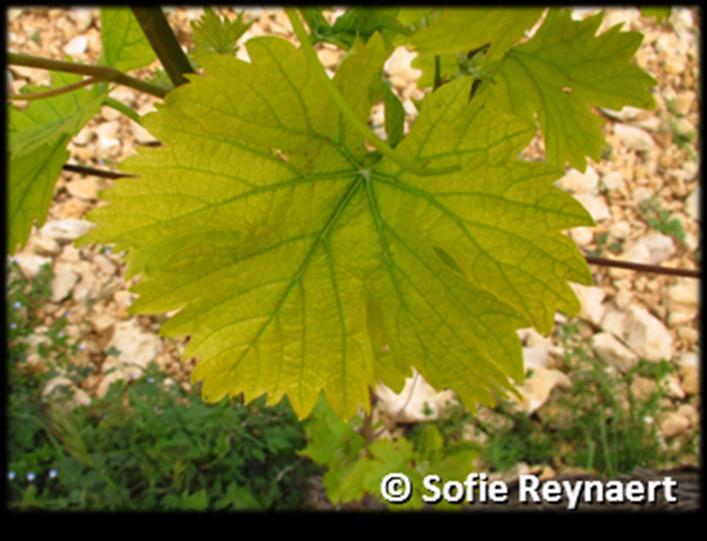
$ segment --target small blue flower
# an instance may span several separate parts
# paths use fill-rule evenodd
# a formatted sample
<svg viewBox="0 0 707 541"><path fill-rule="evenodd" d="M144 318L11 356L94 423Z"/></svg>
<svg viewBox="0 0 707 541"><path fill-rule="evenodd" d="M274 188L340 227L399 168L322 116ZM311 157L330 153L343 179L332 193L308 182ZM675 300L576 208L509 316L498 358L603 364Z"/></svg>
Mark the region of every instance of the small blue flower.
<svg viewBox="0 0 707 541"><path fill-rule="evenodd" d="M59 339L60 338L64 338L65 337L65 333L62 331L61 330L58 334Z"/></svg>
<svg viewBox="0 0 707 541"><path fill-rule="evenodd" d="M15 301L13 305L13 307L16 311L17 310L21 309L23 305L22 304L20 301Z"/></svg>
<svg viewBox="0 0 707 541"><path fill-rule="evenodd" d="M79 351L84 351L86 349L86 345L82 342L83 343L79 343L78 348Z"/></svg>
<svg viewBox="0 0 707 541"><path fill-rule="evenodd" d="M155 380L152 376L148 377L146 381L147 381L148 384L153 384Z"/></svg>
<svg viewBox="0 0 707 541"><path fill-rule="evenodd" d="M10 329L14 330L17 329L17 324L14 322L13 321L10 325Z"/></svg>
<svg viewBox="0 0 707 541"><path fill-rule="evenodd" d="M112 252L112 248L110 247L106 247L104 252L106 255L110 255Z"/></svg>
<svg viewBox="0 0 707 541"><path fill-rule="evenodd" d="M56 468L52 468L51 470L50 468L48 475L50 479L54 479L57 478L58 474L58 470Z"/></svg>
<svg viewBox="0 0 707 541"><path fill-rule="evenodd" d="M8 474L8 479L9 481L13 481L15 479L16 475L17 474L13 471L9 471Z"/></svg>
<svg viewBox="0 0 707 541"><path fill-rule="evenodd" d="M26 476L27 481L31 483L32 482L35 480L36 476L34 472L28 472Z"/></svg>

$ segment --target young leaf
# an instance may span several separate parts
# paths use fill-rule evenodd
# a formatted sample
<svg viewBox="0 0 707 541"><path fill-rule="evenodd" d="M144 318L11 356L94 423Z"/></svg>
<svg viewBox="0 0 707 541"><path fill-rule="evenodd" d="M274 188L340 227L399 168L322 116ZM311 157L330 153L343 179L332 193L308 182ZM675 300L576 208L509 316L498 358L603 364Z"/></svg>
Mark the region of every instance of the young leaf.
<svg viewBox="0 0 707 541"><path fill-rule="evenodd" d="M14 156L29 153L44 145L51 145L59 136L67 134L74 136L99 109L106 85L100 84L88 89L80 89L39 100L33 100L23 109L10 107L8 127L10 153ZM58 88L70 85L81 80L80 76L59 72L52 72L52 83L49 88Z"/></svg>
<svg viewBox="0 0 707 541"><path fill-rule="evenodd" d="M599 161L605 142L601 131L604 121L590 109L596 107L619 109L626 105L649 109L655 105L650 90L656 84L655 80L630 61L643 36L636 32L620 32L620 24L599 35L595 35L601 23L601 13L581 21L573 21L568 10L551 9L539 31L526 43L510 50L494 77L496 84L487 87L496 105L531 121L537 117L545 139L547 161L562 165L566 162L577 169L584 170L587 156Z"/></svg>
<svg viewBox="0 0 707 541"><path fill-rule="evenodd" d="M411 33L407 27L400 23L397 17L399 8L352 8L335 20L332 30L333 35L341 41L351 46L358 35L365 43L376 31L381 34L387 46L391 45L396 35L407 35Z"/></svg>
<svg viewBox="0 0 707 541"><path fill-rule="evenodd" d="M434 22L414 35L410 41L417 51L434 55L453 54L477 49L485 45L490 45L485 61L490 64L501 58L510 47L523 36L524 31L532 27L542 13L542 8L484 8L457 9L453 8L444 9Z"/></svg>
<svg viewBox="0 0 707 541"><path fill-rule="evenodd" d="M533 125L476 100L469 106L466 82L450 83L431 95L413 129L395 150L407 159L461 169L453 174L421 177L401 170L394 162L367 151L361 135L345 119L320 79L312 76L304 53L282 38L252 38L247 45L252 64L216 54L204 59L205 74L170 93L160 111L145 118L145 126L163 142L162 148L143 149L123 166L141 178L119 180L105 196L110 203L90 215L99 224L82 241L111 243L129 251L129 274L141 273L134 312L180 311L162 328L164 335L192 335L184 354L201 358L192 376L203 383L203 395L208 401L243 392L249 400L266 393L271 404L287 394L298 416L307 417L323 390L334 412L347 419L367 405L369 387L380 381L397 387L414 365L433 386L453 388L471 408L476 401L492 404L497 393L522 377L521 347L514 330L532 322L545 333L550 330L556 308L573 314L580 306L566 280L589 283L591 275L580 253L561 230L593 222L581 205L552 184L561 174L560 168L514 159L533 137ZM387 54L381 37L375 34L364 47L355 49L343 62L333 81L362 122L371 113L370 85L379 74ZM457 271L438 255L456 261Z"/></svg>
<svg viewBox="0 0 707 541"><path fill-rule="evenodd" d="M221 18L209 7L205 7L204 13L200 19L191 23L193 34L193 46L192 55L198 62L205 55L217 53L219 54L234 55L237 48L236 41L251 27L252 21L244 24L242 11L233 22L226 17Z"/></svg>
<svg viewBox="0 0 707 541"><path fill-rule="evenodd" d="M68 155L66 149L69 139L66 135L61 135L49 143L44 143L32 152L11 157L9 163L8 182L8 253L12 254L26 242L35 219L39 225L44 224L52 199L54 186Z"/></svg>
<svg viewBox="0 0 707 541"><path fill-rule="evenodd" d="M9 207L8 236L8 253L13 253L26 242L34 222L40 225L44 223L52 198L54 186L68 155L66 148L71 138L79 132L90 118L99 111L107 85L101 84L89 89L81 89L40 100L31 101L24 110L10 106L8 127L9 141L8 193ZM55 72L52 75L52 88L67 86L80 80L79 76Z"/></svg>
<svg viewBox="0 0 707 541"><path fill-rule="evenodd" d="M156 59L156 55L135 17L130 9L124 7L118 8L110 8L102 7L101 12L101 33L103 44L101 63L125 71L143 67L151 63Z"/></svg>

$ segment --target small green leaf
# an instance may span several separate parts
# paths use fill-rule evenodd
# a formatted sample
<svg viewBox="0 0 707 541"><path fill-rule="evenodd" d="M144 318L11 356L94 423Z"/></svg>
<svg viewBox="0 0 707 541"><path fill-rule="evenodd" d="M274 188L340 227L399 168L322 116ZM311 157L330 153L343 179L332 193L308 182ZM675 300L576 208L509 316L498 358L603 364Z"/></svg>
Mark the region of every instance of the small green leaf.
<svg viewBox="0 0 707 541"><path fill-rule="evenodd" d="M226 17L220 18L211 7L205 7L204 13L199 20L191 22L193 34L193 45L192 56L198 61L206 55L217 54L234 55L237 49L237 41L248 29L253 22L243 23L243 12L241 12L235 20L230 20Z"/></svg>
<svg viewBox="0 0 707 541"><path fill-rule="evenodd" d="M204 488L200 490L190 494L186 492L182 495L179 508L183 510L202 511L207 510L209 505L209 500L207 492Z"/></svg>
<svg viewBox="0 0 707 541"><path fill-rule="evenodd" d="M99 111L107 85L99 84L90 89L81 89L40 100L31 101L23 111L10 105L8 126L9 142L8 192L9 211L8 232L8 253L13 253L26 242L33 224L42 225L47 215L52 198L55 184L63 165L68 158L67 146L72 137L81 130L91 117ZM78 76L53 71L51 89L66 86L81 80Z"/></svg>
<svg viewBox="0 0 707 541"><path fill-rule="evenodd" d="M300 12L309 26L310 32L314 37L326 36L331 33L331 27L324 16L320 8L300 8Z"/></svg>
<svg viewBox="0 0 707 541"><path fill-rule="evenodd" d="M68 155L66 148L68 141L67 136L60 136L51 144L45 144L38 148L34 152L11 158L9 165L9 175L8 198L9 202L8 253L15 253L27 240L35 219L40 226L46 218L52 199L54 186Z"/></svg>
<svg viewBox="0 0 707 541"><path fill-rule="evenodd" d="M436 55L463 53L488 45L490 46L485 62L491 63L501 58L510 47L523 36L524 31L532 27L542 13L543 8L491 8L485 7L464 9L452 8L444 9L435 21L414 35L410 41L418 52Z"/></svg>
<svg viewBox="0 0 707 541"><path fill-rule="evenodd" d="M149 42L145 36L137 20L130 9L125 7L115 8L102 7L101 12L101 24L103 48L101 63L125 71L131 70L143 67L151 63L156 59L156 55Z"/></svg>
<svg viewBox="0 0 707 541"><path fill-rule="evenodd" d="M389 48L397 35L407 35L412 32L397 19L399 8L351 8L337 19L332 28L332 34L341 41L351 45L358 35L365 43L376 32L380 33Z"/></svg>
<svg viewBox="0 0 707 541"><path fill-rule="evenodd" d="M10 106L8 128L10 153L14 156L29 153L44 145L51 145L60 135L75 135L99 109L107 84L98 84L89 89L81 89L39 100L33 100L23 109ZM59 88L73 84L81 80L80 76L59 72L52 72L52 82L50 88ZM45 91L49 88L43 88L32 88L32 92Z"/></svg>

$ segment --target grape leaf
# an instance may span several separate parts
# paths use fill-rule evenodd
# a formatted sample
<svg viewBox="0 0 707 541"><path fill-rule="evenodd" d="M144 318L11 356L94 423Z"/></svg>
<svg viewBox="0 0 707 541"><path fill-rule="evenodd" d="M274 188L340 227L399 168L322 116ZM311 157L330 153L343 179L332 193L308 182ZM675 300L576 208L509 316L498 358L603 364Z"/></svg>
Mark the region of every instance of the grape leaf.
<svg viewBox="0 0 707 541"><path fill-rule="evenodd" d="M643 39L639 32L620 32L620 24L599 35L595 35L601 23L603 14L599 13L584 20L574 22L568 10L551 9L539 30L528 42L510 50L495 75L496 84L487 87L497 105L531 121L536 117L544 135L547 161L559 164L567 162L576 169L584 170L587 156L599 161L605 143L601 130L604 122L600 116L592 112L591 107L601 107L618 110L627 105L649 109L655 105L650 90L657 82L630 60Z"/></svg>
<svg viewBox="0 0 707 541"><path fill-rule="evenodd" d="M8 231L8 253L13 253L26 242L36 217L40 225L44 223L52 200L54 185L68 156L66 148L69 139L65 136L60 136L51 143L41 145L35 152L23 154L10 159L9 166L8 200L9 204Z"/></svg>
<svg viewBox="0 0 707 541"><path fill-rule="evenodd" d="M156 58L156 54L144 34L137 20L129 8L110 8L102 7L101 12L101 34L103 46L101 63L125 71L143 67L153 62Z"/></svg>
<svg viewBox="0 0 707 541"><path fill-rule="evenodd" d="M468 87L462 79L444 86L429 97L414 127L396 149L402 156L440 166L458 164L460 172L422 178L367 150L362 137L347 121L311 70L303 52L278 37L249 39L247 45L252 64L218 54L203 59L205 74L169 94L162 109L144 118L147 129L162 141L162 148L143 149L122 165L138 179L122 179L102 195L110 203L90 214L97 225L81 242L111 243L128 251L129 275L141 274L132 311L144 313L179 311L161 329L166 336L192 336L183 355L201 359L192 374L207 401L242 392L249 401L267 392L268 403L277 403L286 393L300 418L308 415L322 392L337 415L347 419L368 403L368 388L380 381L398 390L414 366L436 388L451 387L471 408L475 402L493 403L498 392L511 387L509 377L522 381L521 347L514 330L531 323L548 333L556 308L573 314L580 306L567 280L588 284L592 278L582 256L561 230L593 222L581 205L552 184L563 172L555 166L515 159L535 133L532 124L476 100L468 105ZM378 33L344 59L333 81L358 117L367 121L372 103L369 90L387 55Z"/></svg>
<svg viewBox="0 0 707 541"><path fill-rule="evenodd" d="M99 108L106 85L102 84L89 89L82 89L44 99L30 101L24 109L10 107L8 126L10 153L16 155L29 153L45 145L51 145L58 137L66 134L75 135ZM49 87L33 88L32 91L40 91L67 86L81 80L81 76L59 72L52 72L52 83Z"/></svg>
<svg viewBox="0 0 707 541"><path fill-rule="evenodd" d="M418 52L439 55L466 52L489 45L486 62L490 63L500 59L513 44L523 36L524 31L530 28L541 15L543 8L485 8L449 9L442 10L437 19L428 26L415 34L410 41Z"/></svg>
<svg viewBox="0 0 707 541"><path fill-rule="evenodd" d="M199 20L191 22L193 34L193 46L192 55L198 62L205 55L216 53L231 55L236 53L238 40L250 27L253 22L243 23L243 11L238 16L233 22L226 17L221 18L210 7L206 7L202 16Z"/></svg>
<svg viewBox="0 0 707 541"><path fill-rule="evenodd" d="M399 8L360 8L356 7L348 10L344 14L337 18L332 27L332 35L342 42L350 46L358 35L365 43L376 31L381 34L387 46L390 46L397 35L409 35L411 31L397 20Z"/></svg>
<svg viewBox="0 0 707 541"><path fill-rule="evenodd" d="M31 101L24 110L10 105L8 123L9 145L8 189L9 212L7 253L13 253L26 242L35 219L40 226L45 220L52 199L54 186L68 155L66 148L72 137L79 132L92 116L99 111L107 85L101 84L89 89L82 89L44 99ZM79 81L81 77L53 71L51 88L63 87Z"/></svg>
<svg viewBox="0 0 707 541"><path fill-rule="evenodd" d="M36 219L39 226L45 221L52 198L54 186L68 155L66 149L70 141L100 109L103 100L108 94L108 83L98 83L87 89L80 89L44 99L31 101L24 111L11 106L8 125L10 157L9 164L9 203L8 253L12 253L25 243ZM156 57L131 11L126 8L101 8L101 21L103 49L100 63L124 70L139 68L152 62ZM81 76L53 71L51 88L63 87L81 81Z"/></svg>

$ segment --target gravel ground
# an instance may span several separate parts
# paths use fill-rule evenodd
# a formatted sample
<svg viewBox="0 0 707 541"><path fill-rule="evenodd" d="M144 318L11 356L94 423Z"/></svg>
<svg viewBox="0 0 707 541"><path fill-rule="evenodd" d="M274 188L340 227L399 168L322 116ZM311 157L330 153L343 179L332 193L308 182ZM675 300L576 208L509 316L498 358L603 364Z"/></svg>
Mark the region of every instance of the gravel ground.
<svg viewBox="0 0 707 541"><path fill-rule="evenodd" d="M637 9L609 9L602 30L622 21L625 29L642 31L646 37L637 53L637 63L657 79L655 111L631 109L601 112L608 120L604 131L608 145L602 162L591 162L585 173L569 170L558 185L576 196L595 218L597 227L575 229L570 234L584 252L669 267L698 268L699 258L699 48L698 10L678 8L664 24L640 17ZM178 360L184 343L158 337L159 317L131 317L127 311L131 299L121 257L102 245L75 249L70 241L85 230L84 214L97 204L97 192L111 184L110 180L64 172L57 184L47 225L33 232L28 246L15 257L28 277L45 261L54 266L53 299L41 311L47 328L55 318L67 317L69 337L84 345L73 360L79 364L93 364L97 370L80 385L84 398L104 393L115 378L136 378L153 358L176 381L187 387L193 362ZM612 370L622 371L635 364L640 356L656 361L665 357L678 368L670 381L671 397L662 404L666 413L657 421L665 438L678 441L699 429L699 308L697 280L593 266L595 286L576 288L582 302L583 335ZM14 51L60 59L69 53L80 62L95 62L100 52L100 18L98 9L13 8L8 11L8 47ZM71 162L108 169L154 139L142 127L111 109L105 107L70 144ZM519 406L531 412L540 408L554 388L569 384L559 368L562 350L556 337L545 338L530 330L521 332L528 366L533 368L533 375L522 388L525 399ZM420 72L410 67L411 54L399 48L385 68L411 120L416 114L414 102L424 96L415 84ZM410 400L410 388L397 397L381 388L381 409L399 414L401 403L406 403L405 415L414 420L426 401L434 405L442 395L411 378L416 400ZM267 33L292 38L289 24L282 10L249 8L244 18L256 20L244 38ZM183 46L190 47L190 21L201 15L201 9L168 9L168 16ZM12 66L8 82L14 94L25 84L48 84L47 71ZM118 86L112 96L143 114L153 109L155 98ZM649 219L661 210L667 211L685 233L681 241L656 229ZM323 46L318 52L326 68L334 68L342 57L335 48ZM531 156L542 157L541 139L527 151ZM156 64L134 74L140 77L154 70ZM587 16L592 10L574 10L577 17ZM381 111L374 111L373 123L381 123ZM28 361L40 363L36 348ZM232 10L221 9L222 13L236 16Z"/></svg>

